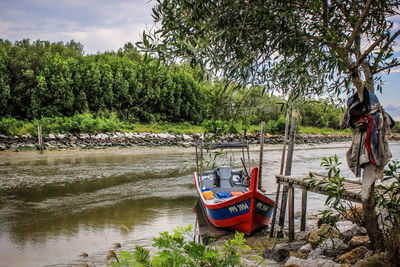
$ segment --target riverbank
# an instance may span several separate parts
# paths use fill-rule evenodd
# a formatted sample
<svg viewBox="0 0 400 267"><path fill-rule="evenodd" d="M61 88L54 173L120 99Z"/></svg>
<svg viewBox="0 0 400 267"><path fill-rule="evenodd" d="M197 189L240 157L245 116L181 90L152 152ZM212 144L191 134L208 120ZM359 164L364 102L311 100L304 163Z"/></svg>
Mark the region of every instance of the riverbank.
<svg viewBox="0 0 400 267"><path fill-rule="evenodd" d="M43 150L50 150L77 149L102 149L110 147L122 147L145 146L153 147L158 146L176 146L189 147L198 142L204 139L204 135L199 133L189 135L187 134L181 134L161 133L157 134L153 133L134 133L130 132L126 133L117 132L113 133L89 134L70 135L66 134L49 134L43 138ZM16 152L23 151L35 150L39 149L38 139L32 135L10 136L0 135L0 151L8 150ZM342 135L338 134L324 135L296 134L296 144L314 144L351 141L351 135ZM246 134L248 135L235 134L222 136L217 138L218 141L245 141L251 144L259 144L260 135ZM265 134L264 144L282 144L284 139L282 135L277 135Z"/></svg>

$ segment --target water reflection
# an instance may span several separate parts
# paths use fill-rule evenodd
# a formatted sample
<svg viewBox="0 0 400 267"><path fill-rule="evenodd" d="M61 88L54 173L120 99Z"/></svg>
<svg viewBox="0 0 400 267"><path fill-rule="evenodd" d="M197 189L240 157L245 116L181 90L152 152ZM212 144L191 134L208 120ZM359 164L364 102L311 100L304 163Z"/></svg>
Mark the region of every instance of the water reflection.
<svg viewBox="0 0 400 267"><path fill-rule="evenodd" d="M135 150L122 149L104 151L60 152L50 153L40 156L36 153L0 153L0 257L2 266L28 266L64 264L69 265L78 263L80 253L84 251L93 256L97 266L103 265L104 255L113 242L120 242L125 250L140 245L150 248L153 239L159 232L170 231L178 225L194 224L196 219L193 209L197 197L193 183L194 155L192 149L173 149L155 153L150 150L142 153ZM306 173L310 171L320 171L321 156L338 154L341 161L345 162L345 153L349 144L334 144L330 145L297 146L294 154L293 173ZM279 171L281 154L280 146L268 146L264 154L263 175L263 185L273 199L276 186L274 176ZM308 207L310 212L323 208L324 197L314 194L309 194ZM241 152L237 152L232 159L223 154L217 161L232 160L236 166L240 167ZM393 143L391 147L394 158L400 158L400 143ZM252 167L258 160L258 151L251 151ZM344 175L351 176L344 162L342 166ZM297 193L296 200L300 197Z"/></svg>

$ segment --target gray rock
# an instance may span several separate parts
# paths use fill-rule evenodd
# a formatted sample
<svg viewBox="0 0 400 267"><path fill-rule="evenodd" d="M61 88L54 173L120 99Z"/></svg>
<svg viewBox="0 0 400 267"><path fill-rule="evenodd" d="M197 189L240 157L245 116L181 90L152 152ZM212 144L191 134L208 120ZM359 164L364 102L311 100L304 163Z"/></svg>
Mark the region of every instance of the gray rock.
<svg viewBox="0 0 400 267"><path fill-rule="evenodd" d="M372 256L374 252L370 250L368 250L364 255L364 259L367 259Z"/></svg>
<svg viewBox="0 0 400 267"><path fill-rule="evenodd" d="M99 133L101 134L97 134L94 138L94 139L99 140L104 140L109 139L109 136L107 134Z"/></svg>
<svg viewBox="0 0 400 267"><path fill-rule="evenodd" d="M285 249L277 249L269 250L271 249L267 249L263 250L263 258L267 259L271 259L277 262L282 262L286 260L289 256L289 251Z"/></svg>
<svg viewBox="0 0 400 267"><path fill-rule="evenodd" d="M329 256L337 255L338 254L342 252L348 248L346 244L341 240L337 238L331 238L322 242L319 246L319 248L323 250L323 254Z"/></svg>
<svg viewBox="0 0 400 267"><path fill-rule="evenodd" d="M165 133L161 133L157 135L157 137L162 139L166 139L170 138L170 134Z"/></svg>
<svg viewBox="0 0 400 267"><path fill-rule="evenodd" d="M291 265L289 264L305 267L340 267L341 265L330 260L322 259L300 259L295 257L291 257L286 261L285 266Z"/></svg>
<svg viewBox="0 0 400 267"><path fill-rule="evenodd" d="M182 137L184 141L188 142L192 142L193 140L193 138L191 136L184 134L183 133Z"/></svg>
<svg viewBox="0 0 400 267"><path fill-rule="evenodd" d="M364 235L368 233L367 232L365 228L353 223L350 221L340 221L336 223L336 226L339 232L348 240L352 238L354 236Z"/></svg>
<svg viewBox="0 0 400 267"><path fill-rule="evenodd" d="M81 134L80 133L79 138L85 140L86 139L90 139L90 135L88 134Z"/></svg>
<svg viewBox="0 0 400 267"><path fill-rule="evenodd" d="M59 134L61 133L57 134L56 138L59 140L61 140L68 137L66 136L68 135L63 134Z"/></svg>
<svg viewBox="0 0 400 267"><path fill-rule="evenodd" d="M51 140L55 140L56 138L57 137L53 134L48 134L48 138Z"/></svg>
<svg viewBox="0 0 400 267"><path fill-rule="evenodd" d="M280 244L276 244L274 247L275 250L284 249L288 250L289 251L297 251L303 246L305 242L301 241L295 241L293 242Z"/></svg>
<svg viewBox="0 0 400 267"><path fill-rule="evenodd" d="M301 232L296 232L295 235L295 240L299 240L306 241L308 239L309 233L310 232L303 231L299 231Z"/></svg>
<svg viewBox="0 0 400 267"><path fill-rule="evenodd" d="M6 136L2 134L0 134L0 139L7 139L7 136Z"/></svg>
<svg viewBox="0 0 400 267"><path fill-rule="evenodd" d="M299 252L304 253L308 253L312 251L312 247L310 243L303 245L299 250Z"/></svg>
<svg viewBox="0 0 400 267"><path fill-rule="evenodd" d="M133 134L134 133L128 132L124 134L125 137L131 139L131 138L135 138L135 135Z"/></svg>
<svg viewBox="0 0 400 267"><path fill-rule="evenodd" d="M313 250L309 253L309 257L313 259L320 258L320 257L324 257L323 253L324 251L324 250L318 247L317 248Z"/></svg>

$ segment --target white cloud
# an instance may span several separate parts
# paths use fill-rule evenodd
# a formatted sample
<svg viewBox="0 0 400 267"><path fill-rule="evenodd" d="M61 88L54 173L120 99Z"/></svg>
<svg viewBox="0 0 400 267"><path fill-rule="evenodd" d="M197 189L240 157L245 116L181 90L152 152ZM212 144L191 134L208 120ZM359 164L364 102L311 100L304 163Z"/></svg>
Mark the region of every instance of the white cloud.
<svg viewBox="0 0 400 267"><path fill-rule="evenodd" d="M394 120L399 121L400 121L400 106L396 105L389 105L385 107L385 110Z"/></svg>
<svg viewBox="0 0 400 267"><path fill-rule="evenodd" d="M393 73L400 73L400 68L396 68L398 69L391 69L390 72Z"/></svg>
<svg viewBox="0 0 400 267"><path fill-rule="evenodd" d="M152 26L151 10L153 3L146 0L116 0L112 1L104 0L89 0L85 1L75 0L62 1L44 0L16 0L12 1L0 0L0 28L1 38L13 41L20 40L26 38L33 40L66 41L73 39L83 44L84 50L88 53L95 53L104 51L116 50L121 47L127 42L135 42L139 40L139 34L145 29L146 25Z"/></svg>

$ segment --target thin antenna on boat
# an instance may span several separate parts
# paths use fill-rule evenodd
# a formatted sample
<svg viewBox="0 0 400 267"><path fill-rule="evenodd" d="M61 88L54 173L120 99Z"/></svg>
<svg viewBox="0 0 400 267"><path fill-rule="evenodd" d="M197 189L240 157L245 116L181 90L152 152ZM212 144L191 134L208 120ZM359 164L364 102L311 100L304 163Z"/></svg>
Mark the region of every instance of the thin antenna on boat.
<svg viewBox="0 0 400 267"><path fill-rule="evenodd" d="M201 145L200 152L201 150L200 154L200 158L201 156L200 161L201 161L200 166L200 175L199 179L200 185L200 189L202 189L202 182L203 166L204 168L203 163L203 141L202 139Z"/></svg>
<svg viewBox="0 0 400 267"><path fill-rule="evenodd" d="M242 147L242 158L241 159L244 166L246 169L245 162L245 156L244 147ZM243 137L241 140L242 143L245 143L243 141Z"/></svg>
<svg viewBox="0 0 400 267"><path fill-rule="evenodd" d="M198 145L197 142L195 146L196 158L196 168L197 176L199 173L199 169L198 160L199 162L198 155Z"/></svg>
<svg viewBox="0 0 400 267"><path fill-rule="evenodd" d="M249 172L251 173L251 167L250 160L249 147L249 143L247 139L247 149L248 163Z"/></svg>
<svg viewBox="0 0 400 267"><path fill-rule="evenodd" d="M263 155L264 137L264 132L265 122L263 121L262 120L261 125L260 147L260 151L259 168L259 175L258 186L259 190L261 188L262 180L262 171Z"/></svg>

